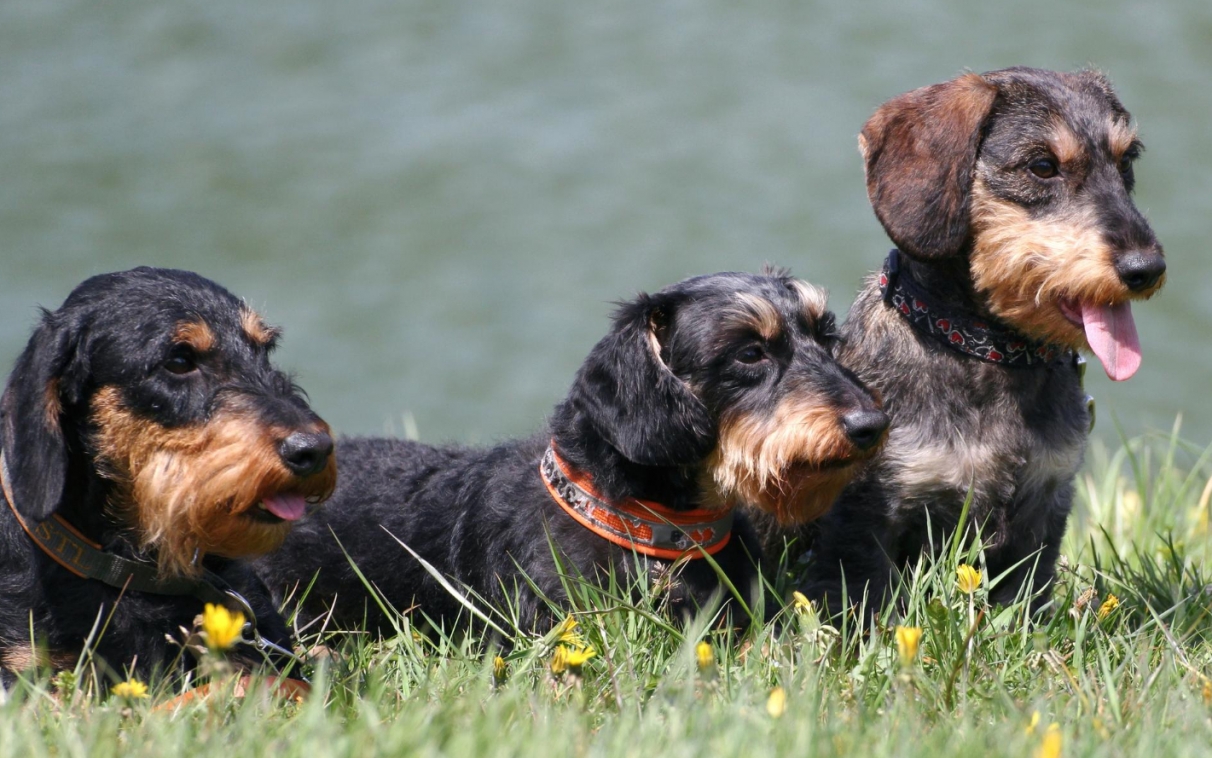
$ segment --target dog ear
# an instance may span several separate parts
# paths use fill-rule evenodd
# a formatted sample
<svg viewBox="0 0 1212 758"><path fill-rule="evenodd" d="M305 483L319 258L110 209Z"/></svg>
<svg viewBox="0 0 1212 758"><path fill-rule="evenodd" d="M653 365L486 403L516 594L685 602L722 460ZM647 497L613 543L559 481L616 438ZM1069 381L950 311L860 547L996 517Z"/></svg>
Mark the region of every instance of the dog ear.
<svg viewBox="0 0 1212 758"><path fill-rule="evenodd" d="M68 449L61 420L63 404L77 402L83 384L84 358L78 352L78 329L60 324L57 315L44 312L42 321L17 361L0 402L0 439L7 470L7 481L15 501L14 505L24 518L39 522L48 518L60 504L67 476Z"/></svg>
<svg viewBox="0 0 1212 758"><path fill-rule="evenodd" d="M925 260L958 253L969 234L969 196L983 126L998 94L997 87L977 74L967 74L948 82L924 87L899 96L882 105L864 126L858 142L864 158L868 193L876 215L895 244L905 253Z"/></svg>
<svg viewBox="0 0 1212 758"><path fill-rule="evenodd" d="M581 368L569 396L569 401L604 439L630 461L645 465L691 465L704 459L716 445L716 428L707 409L686 383L672 373L663 358L673 321L673 299L641 295L637 300L622 306L616 315L613 330L596 345Z"/></svg>

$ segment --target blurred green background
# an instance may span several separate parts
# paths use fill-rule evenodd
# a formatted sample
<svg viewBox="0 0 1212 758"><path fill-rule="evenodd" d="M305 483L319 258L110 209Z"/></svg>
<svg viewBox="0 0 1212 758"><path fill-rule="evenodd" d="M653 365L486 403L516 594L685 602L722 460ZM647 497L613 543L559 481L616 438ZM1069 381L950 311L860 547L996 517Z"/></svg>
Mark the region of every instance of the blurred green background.
<svg viewBox="0 0 1212 758"><path fill-rule="evenodd" d="M751 2L332 2L325 0L4 0L0 5L0 365L7 372L36 319L35 304L56 308L74 285L91 274L146 264L194 269L225 284L287 330L279 362L295 370L317 409L342 433L404 432L410 412L424 440L487 441L534 430L564 391L589 347L605 332L611 302L698 273L778 263L830 289L832 308L845 313L863 274L879 265L889 246L866 201L855 135L875 106L897 93L959 74L1020 64L1067 70L1093 64L1110 74L1150 149L1138 167L1138 199L1166 248L1172 273L1162 294L1135 309L1146 360L1131 382L1113 386L1092 363L1089 387L1099 400L1100 435L1114 436L1113 413L1128 433L1169 426L1181 411L1188 437L1212 442L1212 406L1207 399L1212 353L1208 199L1212 194L1212 5L1203 0L1147 3L1034 0L1009 4L943 0L851 3Z"/></svg>

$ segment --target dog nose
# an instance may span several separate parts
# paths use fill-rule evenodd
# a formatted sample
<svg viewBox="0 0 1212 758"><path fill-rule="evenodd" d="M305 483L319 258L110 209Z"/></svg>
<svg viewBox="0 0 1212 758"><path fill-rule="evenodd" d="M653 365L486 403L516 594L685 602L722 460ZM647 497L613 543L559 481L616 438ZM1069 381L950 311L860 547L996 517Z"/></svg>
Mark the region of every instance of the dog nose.
<svg viewBox="0 0 1212 758"><path fill-rule="evenodd" d="M279 444L278 452L286 467L297 476L304 477L318 473L325 467L333 449L333 441L330 435L324 432L312 433L294 432Z"/></svg>
<svg viewBox="0 0 1212 758"><path fill-rule="evenodd" d="M1122 282L1133 292L1138 292L1152 287L1160 278L1166 269L1165 259L1158 252L1132 251L1118 258L1114 266Z"/></svg>
<svg viewBox="0 0 1212 758"><path fill-rule="evenodd" d="M889 425L890 420L886 413L879 410L860 410L850 412L843 417L842 424L848 438L859 450L866 451L878 444Z"/></svg>

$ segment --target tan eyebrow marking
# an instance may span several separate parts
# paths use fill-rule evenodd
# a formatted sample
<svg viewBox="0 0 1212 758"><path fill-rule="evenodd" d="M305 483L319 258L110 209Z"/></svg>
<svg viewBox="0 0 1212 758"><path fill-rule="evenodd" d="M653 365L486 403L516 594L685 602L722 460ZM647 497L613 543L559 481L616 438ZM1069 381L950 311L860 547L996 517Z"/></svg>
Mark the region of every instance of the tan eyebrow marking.
<svg viewBox="0 0 1212 758"><path fill-rule="evenodd" d="M174 333L174 340L178 343L187 344L200 354L210 351L214 347L216 340L215 336L209 325L202 321L189 321L178 324Z"/></svg>
<svg viewBox="0 0 1212 758"><path fill-rule="evenodd" d="M735 301L733 307L728 308L724 314L724 318L743 328L750 328L767 340L772 340L779 335L781 328L781 321L776 307L766 299L747 292L740 292L735 294Z"/></svg>
<svg viewBox="0 0 1212 758"><path fill-rule="evenodd" d="M263 346L269 344L280 335L280 329L268 326L256 312L249 308L244 308L241 317L241 325L247 337L255 344Z"/></svg>
<svg viewBox="0 0 1212 758"><path fill-rule="evenodd" d="M799 299L804 312L810 323L814 324L825 314L827 307L827 292L821 288L799 279L790 279L789 284L796 293Z"/></svg>
<svg viewBox="0 0 1212 758"><path fill-rule="evenodd" d="M1135 126L1124 120L1113 120L1108 123L1108 143L1112 153L1117 159L1123 156L1138 140L1138 133Z"/></svg>
<svg viewBox="0 0 1212 758"><path fill-rule="evenodd" d="M1061 118L1053 118L1051 125L1052 129L1048 140L1049 146L1060 163L1065 164L1071 164L1076 162L1081 158L1083 151L1080 140L1071 128Z"/></svg>

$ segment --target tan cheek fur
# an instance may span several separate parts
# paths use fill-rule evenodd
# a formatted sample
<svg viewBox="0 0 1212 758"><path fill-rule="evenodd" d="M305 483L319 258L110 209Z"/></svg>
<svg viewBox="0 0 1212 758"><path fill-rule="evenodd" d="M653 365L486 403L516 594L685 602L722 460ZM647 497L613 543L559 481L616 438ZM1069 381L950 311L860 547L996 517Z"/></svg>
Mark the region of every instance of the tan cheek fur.
<svg viewBox="0 0 1212 758"><path fill-rule="evenodd" d="M771 514L783 525L805 523L823 515L853 475L853 466L837 466L821 469L821 465L853 458L855 451L838 424L837 412L813 397L783 400L769 416L744 415L722 420L718 446L708 461L709 491L714 490L719 506L738 501Z"/></svg>
<svg viewBox="0 0 1212 758"><path fill-rule="evenodd" d="M131 524L142 547L156 550L161 570L167 574L196 574L195 552L237 557L266 553L279 546L291 525L258 522L243 515L270 494L287 491L318 498L327 496L335 482L335 463L331 458L326 472L301 481L284 467L276 451L276 435L237 408L220 411L206 425L167 429L134 415L122 405L116 388L103 388L94 399L92 417L97 429L95 441L102 472L117 483L118 495L111 505L120 518Z"/></svg>
<svg viewBox="0 0 1212 758"><path fill-rule="evenodd" d="M1114 270L1111 251L1102 238L1098 221L1092 209L1079 209L1064 217L1051 216L1033 218L1020 206L995 198L979 178L974 184L972 194L972 214L974 235L971 269L976 289L985 296L993 314L1038 339L1053 341L1075 348L1086 347L1084 333L1061 313L1058 303L1066 299L1107 304L1125 301L1130 294Z"/></svg>

